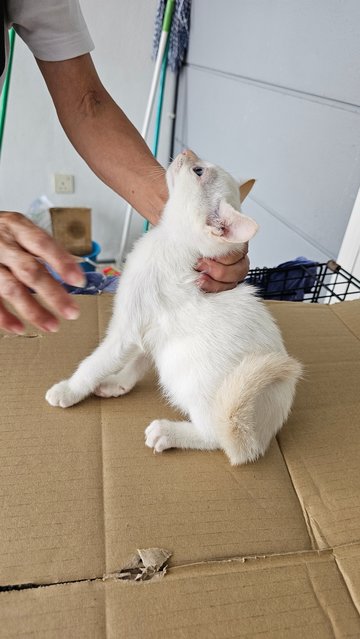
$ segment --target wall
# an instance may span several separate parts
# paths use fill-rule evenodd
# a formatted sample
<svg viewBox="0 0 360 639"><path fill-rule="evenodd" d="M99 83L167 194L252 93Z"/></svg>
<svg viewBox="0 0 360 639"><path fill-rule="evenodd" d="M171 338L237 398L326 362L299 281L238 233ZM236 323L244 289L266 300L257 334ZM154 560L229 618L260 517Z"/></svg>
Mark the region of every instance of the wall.
<svg viewBox="0 0 360 639"><path fill-rule="evenodd" d="M354 206L339 253L338 262L349 272L360 281L360 188L354 205Z"/></svg>
<svg viewBox="0 0 360 639"><path fill-rule="evenodd" d="M93 211L93 236L103 247L102 257L108 258L114 256L119 249L124 213L126 203L98 180L74 150L60 127L51 100L33 57L21 40L17 37L6 125L0 168L0 209L25 212L36 197L45 193L56 206L90 206ZM153 0L107 0L105 12L95 0L83 0L81 6L96 48L92 55L103 83L137 128L141 128L154 66L151 57L153 28L157 2ZM159 157L162 162L167 162L169 115L174 77L170 74L168 79L164 110L164 123ZM54 172L74 174L76 191L73 195L57 195L53 193L52 176ZM135 213L131 231L132 239L142 232L143 219Z"/></svg>
<svg viewBox="0 0 360 639"><path fill-rule="evenodd" d="M177 126L177 150L185 146L191 147L201 156L226 168L235 176L256 177L258 182L243 209L255 217L262 228L251 244L251 261L253 266L273 265L301 254L321 261L337 257L360 183L360 41L358 34L360 7L358 0L255 0L193 0L190 46L187 65L181 79Z"/></svg>
<svg viewBox="0 0 360 639"><path fill-rule="evenodd" d="M257 184L244 208L259 221L262 229L251 245L251 265L272 265L301 254L322 260L337 256L360 183L360 90L358 25L360 21L360 3L356 0L255 0L193 0L190 46L187 65L182 73L177 126L177 150L188 145L208 159L221 164L236 176L257 177ZM8 115L0 168L0 208L26 211L33 198L44 193L57 205L90 205L93 210L93 235L103 246L103 257L114 257L120 242L125 203L95 177L73 149L63 133L33 57L21 41L17 39ZM95 0L82 0L82 8L96 46L93 56L103 82L137 127L141 128L153 67L150 57L156 0L108 0L105 13ZM55 171L75 174L76 190L74 195L59 196L53 193L51 176ZM167 162L169 115L173 80L170 74L167 88L160 161ZM142 232L142 218L135 214L132 226L132 239Z"/></svg>

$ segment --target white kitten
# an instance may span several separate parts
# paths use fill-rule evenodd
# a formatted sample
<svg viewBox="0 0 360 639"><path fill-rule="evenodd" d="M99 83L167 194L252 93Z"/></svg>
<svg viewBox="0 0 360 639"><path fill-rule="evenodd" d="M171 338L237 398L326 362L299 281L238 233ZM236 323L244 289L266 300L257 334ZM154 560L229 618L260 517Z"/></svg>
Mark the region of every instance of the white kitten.
<svg viewBox="0 0 360 639"><path fill-rule="evenodd" d="M95 352L83 361L71 378L53 386L46 394L47 401L54 406L69 407L94 392L101 397L117 396L129 392L146 371L150 360L155 363L163 390L169 401L186 415L191 421L176 422L160 419L152 422L145 431L146 445L159 452L172 447L208 450L222 448L234 465L254 460L265 452L271 439L281 427L288 416L301 370L301 365L286 353L279 330L265 306L255 295L255 288L242 284L233 290L215 294L207 294L198 289L194 267L200 257L219 257L232 250L238 249L257 232L257 223L240 213L240 196L250 190L253 180L239 187L233 178L221 169L201 160L189 150L179 155L166 172L170 196L159 225L140 239L129 257L116 294L114 310L105 339Z"/></svg>

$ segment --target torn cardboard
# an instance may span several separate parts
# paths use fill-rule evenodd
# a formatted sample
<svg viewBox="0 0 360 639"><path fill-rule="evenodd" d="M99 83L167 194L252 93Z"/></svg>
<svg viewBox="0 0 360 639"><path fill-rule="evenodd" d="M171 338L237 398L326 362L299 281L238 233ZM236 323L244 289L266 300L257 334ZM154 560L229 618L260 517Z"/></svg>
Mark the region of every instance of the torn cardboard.
<svg viewBox="0 0 360 639"><path fill-rule="evenodd" d="M144 429L153 418L175 416L158 394L152 374L127 396L108 400L93 397L70 409L56 410L44 403L45 390L54 382L70 374L77 363L93 349L105 329L111 311L112 297L79 298L82 309L81 320L64 324L58 334L34 338L0 339L1 369L1 455L0 586L9 587L31 584L45 587L0 593L0 637L21 636L63 637L70 626L77 637L194 637L249 637L360 636L358 612L359 601L360 481L359 465L360 451L360 356L360 302L346 302L330 306L290 303L268 303L283 331L288 350L306 364L306 374L298 392L292 416L263 459L253 464L233 469L221 452L169 451L157 456L144 446ZM165 548L172 554L165 579L134 583L116 577L136 548ZM256 557L241 563L235 558ZM112 573L113 580L101 581Z"/></svg>
<svg viewBox="0 0 360 639"><path fill-rule="evenodd" d="M129 559L120 570L103 577L104 581L111 579L118 579L138 581L145 581L156 578L161 578L166 574L168 561L172 553L164 549L156 548L150 548L148 549L138 549Z"/></svg>
<svg viewBox="0 0 360 639"><path fill-rule="evenodd" d="M61 639L68 636L80 638L111 639L134 637L177 639L197 637L201 639L259 638L276 639L283 637L291 639L318 638L322 639L360 636L360 622L356 607L332 553L311 553L249 560L243 563L235 560L213 562L173 568L163 580L134 583L119 581L73 583L2 594L0 637L55 637ZM354 569L360 572L359 561Z"/></svg>

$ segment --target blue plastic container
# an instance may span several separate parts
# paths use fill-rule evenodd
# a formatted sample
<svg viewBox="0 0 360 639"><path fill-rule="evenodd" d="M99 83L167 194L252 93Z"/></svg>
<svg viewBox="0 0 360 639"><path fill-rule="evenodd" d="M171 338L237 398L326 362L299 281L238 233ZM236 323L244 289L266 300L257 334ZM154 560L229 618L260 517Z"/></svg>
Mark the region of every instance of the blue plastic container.
<svg viewBox="0 0 360 639"><path fill-rule="evenodd" d="M83 258L88 258L93 262L97 263L97 258L99 254L101 251L101 247L97 242L93 241L92 242L92 249L91 253L87 254L88 255L80 256L85 260L79 263L81 267L84 272L91 272L96 270L96 266L95 265L90 263Z"/></svg>

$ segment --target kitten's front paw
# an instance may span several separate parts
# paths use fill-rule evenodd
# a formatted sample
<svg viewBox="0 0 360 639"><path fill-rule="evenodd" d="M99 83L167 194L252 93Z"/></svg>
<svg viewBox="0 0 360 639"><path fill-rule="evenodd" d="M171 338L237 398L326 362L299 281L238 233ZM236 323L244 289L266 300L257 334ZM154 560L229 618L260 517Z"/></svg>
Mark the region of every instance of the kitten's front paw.
<svg viewBox="0 0 360 639"><path fill-rule="evenodd" d="M155 420L146 428L145 433L145 445L153 449L157 452L162 452L162 451L173 447L174 443L172 435L172 425L170 421L164 419L162 420Z"/></svg>
<svg viewBox="0 0 360 639"><path fill-rule="evenodd" d="M72 391L67 380L64 380L52 386L46 393L45 398L50 405L65 408L73 405L80 401L82 397Z"/></svg>

